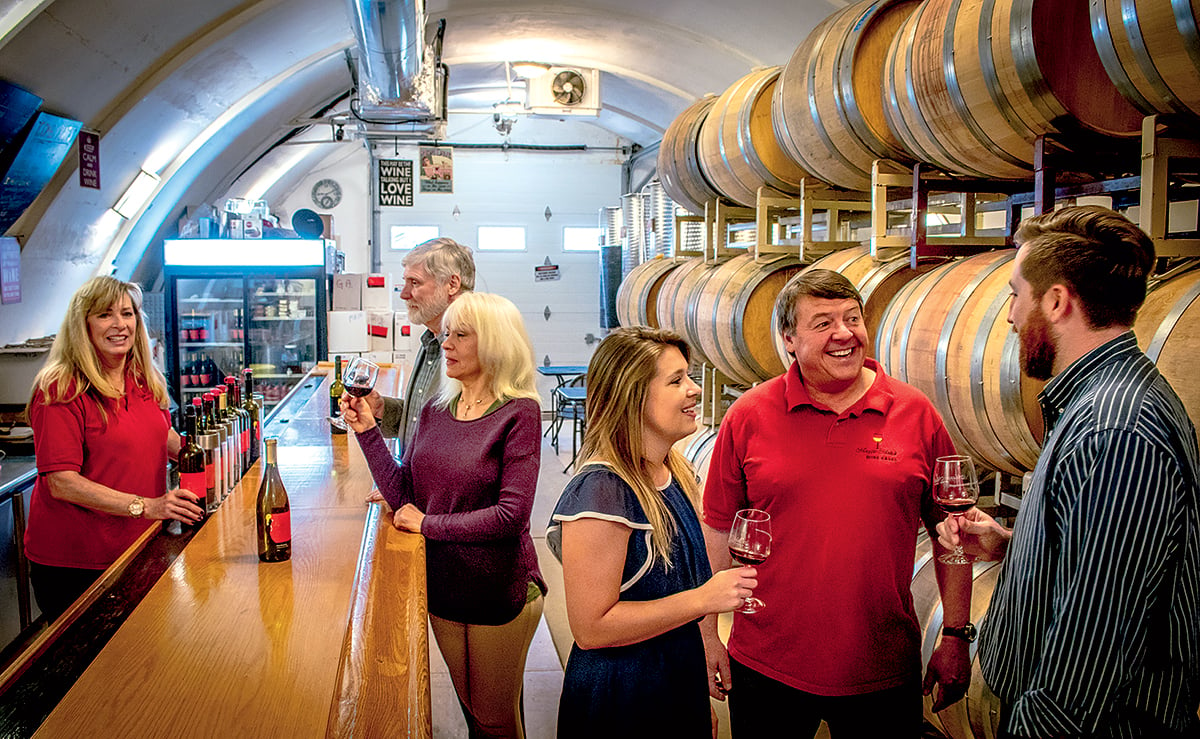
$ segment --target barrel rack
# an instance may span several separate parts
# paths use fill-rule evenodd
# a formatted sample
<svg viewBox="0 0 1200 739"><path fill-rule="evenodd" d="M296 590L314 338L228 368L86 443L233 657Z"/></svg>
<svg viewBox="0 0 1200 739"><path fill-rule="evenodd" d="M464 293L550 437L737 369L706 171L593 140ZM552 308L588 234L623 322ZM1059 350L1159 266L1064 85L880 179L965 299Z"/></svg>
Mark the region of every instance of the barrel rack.
<svg viewBox="0 0 1200 739"><path fill-rule="evenodd" d="M1085 153L1070 152L1045 135L1035 140L1033 181L980 180L956 177L920 164L909 166L889 160L874 161L870 193L840 190L810 178L802 179L798 194L786 194L765 186L758 189L755 208L737 205L718 199L705 202L702 214L674 216L674 258L698 257L715 264L748 252L757 260L768 255L792 254L807 263L840 249L870 244L872 255L881 260L908 254L914 269L919 260L969 255L1013 245L1013 236L1023 214L1051 211L1056 203L1094 195L1110 196L1116 210L1137 206L1139 225L1151 236L1164 266L1200 257L1200 229L1182 234L1168 233L1168 216L1172 203L1196 201L1200 174L1200 135L1195 122L1153 114L1144 118L1140 142L1140 163L1135 160L1138 141L1098 142ZM747 388L706 362L701 366L702 422L714 426L720 423L726 409ZM1019 507L1023 479L998 472L992 481L996 503ZM955 233L930 233L927 217L939 213L957 213L959 221ZM702 223L702 250L683 246L684 224ZM1004 211L1003 225L980 230L977 216L986 211ZM1079 176L1100 159L1113 168L1108 177ZM739 246L730 235L753 230L754 239ZM867 229L869 240L851 240L852 231ZM814 237L823 229L826 239Z"/></svg>

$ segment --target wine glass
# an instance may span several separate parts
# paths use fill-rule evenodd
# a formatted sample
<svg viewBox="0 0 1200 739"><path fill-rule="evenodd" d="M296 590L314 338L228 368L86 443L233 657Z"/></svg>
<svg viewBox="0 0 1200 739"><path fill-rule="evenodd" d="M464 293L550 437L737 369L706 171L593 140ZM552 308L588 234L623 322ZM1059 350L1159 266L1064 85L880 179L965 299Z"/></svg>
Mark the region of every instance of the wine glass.
<svg viewBox="0 0 1200 739"><path fill-rule="evenodd" d="M745 509L737 512L729 534L728 543L729 551L733 560L742 565L761 565L770 554L772 541L771 518L767 512L756 509ZM761 600L749 595L736 610L740 613L753 614L764 608L766 604Z"/></svg>
<svg viewBox="0 0 1200 739"><path fill-rule="evenodd" d="M373 361L359 357L353 357L345 368L343 374L343 383L345 387L345 392L356 397L364 397L370 394L378 378L379 368Z"/></svg>
<svg viewBox="0 0 1200 739"><path fill-rule="evenodd" d="M952 516L961 516L977 503L979 495L979 484L977 474L971 457L962 455L938 457L935 462L933 494L934 500L946 513ZM938 560L946 564L959 565L970 564L972 560L965 555L961 546L956 546L953 552L940 555Z"/></svg>

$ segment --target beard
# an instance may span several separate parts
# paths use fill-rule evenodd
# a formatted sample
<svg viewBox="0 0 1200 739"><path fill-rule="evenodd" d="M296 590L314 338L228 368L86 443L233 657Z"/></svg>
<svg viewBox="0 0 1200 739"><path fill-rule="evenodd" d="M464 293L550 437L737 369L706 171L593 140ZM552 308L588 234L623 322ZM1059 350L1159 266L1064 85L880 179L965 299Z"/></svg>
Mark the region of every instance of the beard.
<svg viewBox="0 0 1200 739"><path fill-rule="evenodd" d="M1020 362L1022 370L1029 377L1036 380L1049 380L1053 374L1053 368L1057 353L1052 330L1039 304L1030 314L1025 326L1018 331L1020 346Z"/></svg>
<svg viewBox="0 0 1200 739"><path fill-rule="evenodd" d="M407 301L410 322L414 324L427 325L434 319L439 318L448 308L450 302L444 295L440 294L427 303L419 304L412 301Z"/></svg>

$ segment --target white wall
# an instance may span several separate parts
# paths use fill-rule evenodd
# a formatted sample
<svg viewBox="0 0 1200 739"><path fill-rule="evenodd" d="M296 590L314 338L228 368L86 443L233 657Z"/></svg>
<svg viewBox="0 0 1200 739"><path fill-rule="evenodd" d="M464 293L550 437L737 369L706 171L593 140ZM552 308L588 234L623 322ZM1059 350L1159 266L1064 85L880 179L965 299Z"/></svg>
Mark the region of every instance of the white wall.
<svg viewBox="0 0 1200 739"><path fill-rule="evenodd" d="M562 252L563 226L597 226L600 208L620 203L621 154L610 149L619 142L613 137L585 124L523 118L517 124L512 140L533 141L543 145L584 144L595 149L584 152L543 152L458 149L454 151L454 193L421 193L416 185L413 206L379 208L381 270L392 274L397 285L401 281L403 252L389 249L390 228L394 225L437 225L441 234L476 249L478 226L523 226L526 230L525 252L476 252L477 290L499 293L512 300L522 312L534 346L536 363L587 365L595 345L586 344L588 334L599 339L599 252ZM342 185L343 202L333 210L335 228L345 252L348 272L369 270L372 206L368 201L367 156L365 150L351 156L332 157L306 177L297 190L278 201L289 215L302 206L321 212L308 198L313 182L332 177ZM378 157L417 160L416 144L386 142L376 153ZM488 125L480 126L477 118L473 130L459 135L473 142L500 143L504 140ZM560 268L558 281L534 282L534 268L548 260ZM549 407L554 381L538 378L544 409ZM403 304L396 298L394 306L403 310ZM548 206L552 214L548 221L544 214Z"/></svg>

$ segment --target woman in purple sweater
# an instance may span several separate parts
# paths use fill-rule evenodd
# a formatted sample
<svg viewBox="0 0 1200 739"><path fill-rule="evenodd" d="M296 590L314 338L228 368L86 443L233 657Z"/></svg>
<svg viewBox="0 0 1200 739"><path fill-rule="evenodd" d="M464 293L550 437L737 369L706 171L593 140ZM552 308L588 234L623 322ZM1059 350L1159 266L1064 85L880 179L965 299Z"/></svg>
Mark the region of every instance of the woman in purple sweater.
<svg viewBox="0 0 1200 739"><path fill-rule="evenodd" d="M540 405L535 385L532 346L517 308L502 296L469 292L453 302L444 315L443 351L446 377L441 393L422 408L417 433L398 464L393 460L365 400L352 397L344 417L357 436L381 495L394 512L393 523L399 529L426 537L428 604L433 632L448 666L472 737L524 737L520 702L526 653L543 610L544 584L528 527L540 463Z"/></svg>

